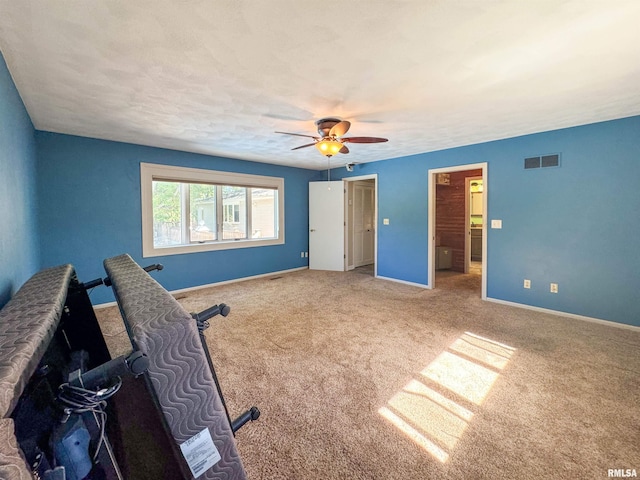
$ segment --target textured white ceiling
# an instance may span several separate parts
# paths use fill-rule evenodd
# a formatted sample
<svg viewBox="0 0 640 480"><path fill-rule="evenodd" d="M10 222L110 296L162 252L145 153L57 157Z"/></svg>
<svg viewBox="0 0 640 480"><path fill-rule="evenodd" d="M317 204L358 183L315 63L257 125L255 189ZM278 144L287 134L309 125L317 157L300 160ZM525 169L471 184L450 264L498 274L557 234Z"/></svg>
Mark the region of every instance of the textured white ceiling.
<svg viewBox="0 0 640 480"><path fill-rule="evenodd" d="M331 159L333 163L366 162L640 114L640 0L407 0L403 1L375 0L215 0L0 0L0 48L36 129L256 161L318 169L326 168L326 160L314 147L290 151L309 140L273 133L279 131L316 135L314 120L331 115L353 122L349 135L388 137L389 143L348 145L352 153Z"/></svg>

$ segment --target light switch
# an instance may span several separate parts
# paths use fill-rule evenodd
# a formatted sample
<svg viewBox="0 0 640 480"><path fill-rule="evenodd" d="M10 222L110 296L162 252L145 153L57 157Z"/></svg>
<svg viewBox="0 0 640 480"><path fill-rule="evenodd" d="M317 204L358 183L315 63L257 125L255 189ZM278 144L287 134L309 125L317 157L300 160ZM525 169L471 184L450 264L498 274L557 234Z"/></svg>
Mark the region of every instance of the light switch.
<svg viewBox="0 0 640 480"><path fill-rule="evenodd" d="M498 219L492 219L491 222L491 228L494 229L501 229L502 227L502 220Z"/></svg>
<svg viewBox="0 0 640 480"><path fill-rule="evenodd" d="M383 225L389 225L389 220L388 218L384 218L383 221Z"/></svg>

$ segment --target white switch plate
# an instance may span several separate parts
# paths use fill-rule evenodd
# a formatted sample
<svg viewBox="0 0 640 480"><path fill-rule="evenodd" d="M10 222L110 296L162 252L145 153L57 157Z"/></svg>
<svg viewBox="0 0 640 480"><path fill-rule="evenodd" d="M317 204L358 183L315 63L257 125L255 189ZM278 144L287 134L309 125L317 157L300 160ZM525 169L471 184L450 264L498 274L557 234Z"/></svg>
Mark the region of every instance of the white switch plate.
<svg viewBox="0 0 640 480"><path fill-rule="evenodd" d="M384 218L383 221L383 225L389 225L389 223L390 223L388 218Z"/></svg>
<svg viewBox="0 0 640 480"><path fill-rule="evenodd" d="M491 222L491 228L494 229L501 229L502 227L502 220L498 219L492 219Z"/></svg>

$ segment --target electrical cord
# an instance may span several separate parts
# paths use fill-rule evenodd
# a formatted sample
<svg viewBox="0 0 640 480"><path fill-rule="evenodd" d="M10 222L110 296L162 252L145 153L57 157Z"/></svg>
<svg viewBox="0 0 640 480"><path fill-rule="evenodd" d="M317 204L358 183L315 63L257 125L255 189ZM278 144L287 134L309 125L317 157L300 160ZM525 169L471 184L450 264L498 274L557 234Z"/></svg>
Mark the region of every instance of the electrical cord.
<svg viewBox="0 0 640 480"><path fill-rule="evenodd" d="M107 400L117 393L122 384L121 378L117 377L116 383L112 386L95 391L79 387L73 386L67 383L60 385L57 400L64 405L64 415L62 423L66 423L72 414L81 414L87 412L93 413L100 430L100 435L92 461L96 461L99 452L104 441L107 414L105 410L107 404Z"/></svg>

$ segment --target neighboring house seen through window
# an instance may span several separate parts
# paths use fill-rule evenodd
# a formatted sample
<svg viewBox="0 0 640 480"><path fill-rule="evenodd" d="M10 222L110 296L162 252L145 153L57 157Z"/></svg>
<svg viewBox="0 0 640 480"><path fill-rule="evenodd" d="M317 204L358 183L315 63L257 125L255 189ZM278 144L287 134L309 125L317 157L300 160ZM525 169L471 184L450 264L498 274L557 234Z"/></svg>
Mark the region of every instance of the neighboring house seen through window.
<svg viewBox="0 0 640 480"><path fill-rule="evenodd" d="M141 163L141 176L143 239L143 257L278 244L284 243L284 180L280 178Z"/></svg>

